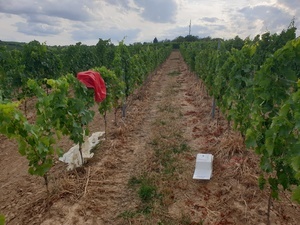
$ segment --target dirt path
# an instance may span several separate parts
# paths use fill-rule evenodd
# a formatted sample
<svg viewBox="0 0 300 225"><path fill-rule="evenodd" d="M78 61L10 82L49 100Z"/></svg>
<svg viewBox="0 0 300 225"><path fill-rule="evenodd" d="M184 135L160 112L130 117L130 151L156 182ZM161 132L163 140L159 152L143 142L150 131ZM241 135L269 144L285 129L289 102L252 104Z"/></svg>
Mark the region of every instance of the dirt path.
<svg viewBox="0 0 300 225"><path fill-rule="evenodd" d="M138 92L130 97L125 121L119 120L119 126L115 127L112 122L113 116L109 115L109 126L108 139L100 144L95 150L95 156L83 168L69 172L65 171L66 166L59 161L52 170L50 184L51 195L46 195L42 179L27 175L26 161L16 153L16 145L2 137L0 148L1 165L0 178L0 212L6 215L8 224L41 224L45 225L56 224L97 224L102 225L121 224L266 224L268 192L259 190L257 183L259 172L256 168L258 159L252 152L246 151L241 137L229 129L226 121L217 112L217 118L212 119L210 113L212 100L208 96L200 81L190 73L179 52L174 51L167 60ZM299 206L289 201L286 195L281 196L281 202L274 202L271 209L271 224L296 224L300 221ZM210 153L214 155L213 176L210 181L192 180L195 164L196 153ZM93 132L104 126L102 120L98 115L91 126ZM64 139L60 145L68 149L71 145L70 141Z"/></svg>

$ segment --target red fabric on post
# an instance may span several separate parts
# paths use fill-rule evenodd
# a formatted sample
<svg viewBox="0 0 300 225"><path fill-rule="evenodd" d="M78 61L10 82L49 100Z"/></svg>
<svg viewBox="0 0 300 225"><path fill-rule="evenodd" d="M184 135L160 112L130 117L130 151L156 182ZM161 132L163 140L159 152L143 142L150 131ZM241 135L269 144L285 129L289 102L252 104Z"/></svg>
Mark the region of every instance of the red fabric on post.
<svg viewBox="0 0 300 225"><path fill-rule="evenodd" d="M85 71L77 73L77 79L87 86L87 88L93 88L94 90L94 94L95 100L96 102L100 102L104 100L106 97L106 88L105 83L103 79L100 74L100 73L93 71Z"/></svg>

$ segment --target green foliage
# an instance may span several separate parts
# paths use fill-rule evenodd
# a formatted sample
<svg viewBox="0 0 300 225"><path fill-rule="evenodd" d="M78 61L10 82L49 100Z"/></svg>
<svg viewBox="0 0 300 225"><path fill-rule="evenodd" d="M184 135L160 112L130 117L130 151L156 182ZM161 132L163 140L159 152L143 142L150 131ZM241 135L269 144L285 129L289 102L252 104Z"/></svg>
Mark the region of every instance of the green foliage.
<svg viewBox="0 0 300 225"><path fill-rule="evenodd" d="M300 187L298 186L293 192L292 199L298 203L299 205L300 203Z"/></svg>
<svg viewBox="0 0 300 225"><path fill-rule="evenodd" d="M115 57L113 63L113 71L114 69L116 75L125 85L124 91L126 98L129 96L130 92L132 89L132 83L131 74L129 73L130 61L130 54L128 48L124 43L124 41L121 41L117 47L115 53Z"/></svg>
<svg viewBox="0 0 300 225"><path fill-rule="evenodd" d="M23 51L23 63L25 67L24 72L27 79L31 78L34 79L41 80L45 78L56 78L60 76L61 72L62 64L59 58L53 51L49 50L45 44L41 44L37 41L32 41L24 46Z"/></svg>
<svg viewBox="0 0 300 225"><path fill-rule="evenodd" d="M19 144L19 151L21 155L26 156L29 162L29 173L35 175L44 176L48 172L51 167L53 163L53 157L56 152L53 146L55 142L52 131L51 131L46 122L44 124L37 116L37 122L33 124L29 123L26 118L23 114L18 108L18 103L0 103L0 114L1 112L0 125L1 127L0 132L10 138L16 139Z"/></svg>
<svg viewBox="0 0 300 225"><path fill-rule="evenodd" d="M137 87L143 83L149 73L153 71L169 55L171 48L157 43L155 47L151 45L140 45L126 46L122 41L117 48L108 40L100 39L96 46L83 46L80 42L75 45L60 47L49 47L36 41L25 44L21 50L8 50L4 47L0 47L0 133L17 140L19 144L19 152L29 160L29 173L34 175L43 176L47 185L47 174L53 164L54 157L61 154L61 150L54 147L57 141L62 135L66 135L80 146L84 143L84 135L88 135L87 125L93 119L94 113L91 108L94 104L93 92L75 78L73 74L92 68L100 73L105 81L107 89L107 97L99 106L99 111L104 117L107 111L119 107L124 96L128 97ZM37 97L36 108L36 118L35 122L29 122L26 117L19 109L19 102L8 102L11 98L16 97L22 101L33 95ZM149 191L146 187L142 193ZM65 72L67 76L60 76ZM113 70L106 69L113 68Z"/></svg>
<svg viewBox="0 0 300 225"><path fill-rule="evenodd" d="M121 100L123 99L124 95L124 86L125 86L124 82L117 77L114 72L110 70L103 66L101 67L96 67L91 70L93 70L100 73L101 77L104 79L106 87L106 97L99 105L98 110L100 114L104 117L105 125L105 136L106 138L107 130L107 121L106 116L108 111L112 111L111 110L113 107L115 111L115 117L118 108L121 104Z"/></svg>
<svg viewBox="0 0 300 225"><path fill-rule="evenodd" d="M22 63L22 54L20 51L16 50L9 51L5 48L0 48L0 86L1 94L3 99L10 99L16 96L16 92L18 88L22 86L22 80L24 76L24 71L25 67Z"/></svg>
<svg viewBox="0 0 300 225"><path fill-rule="evenodd" d="M106 88L106 97L103 102L102 101L100 105L99 103L99 111L101 115L105 115L107 111L109 111L113 108L117 108L120 104L120 100L123 98L124 94L123 89L124 91L124 84L122 80L118 79L119 78L115 75L114 71L110 70L105 67L96 67L91 70L93 70L100 73L105 82Z"/></svg>
<svg viewBox="0 0 300 225"><path fill-rule="evenodd" d="M79 72L88 70L91 68L96 66L97 64L98 59L97 58L95 46L90 46L84 45L80 42L79 42L74 45L72 45L60 48L58 51L59 56L63 64L63 69L62 69L65 74L67 73L71 73L75 75Z"/></svg>
<svg viewBox="0 0 300 225"><path fill-rule="evenodd" d="M61 150L54 147L57 139L59 139L61 134L68 135L76 143L82 144L84 141L84 134L89 133L83 126L88 124L93 118L94 112L89 109L94 103L93 93L77 80L74 76L69 74L56 80L50 79L45 81L52 91L48 94L39 84L36 80L28 80L27 85L28 89L34 93L37 97L36 108L37 113L35 123L30 123L18 108L18 102L10 102L6 103L2 102L0 105L0 132L10 138L16 139L19 144L19 152L28 159L29 165L29 172L30 174L44 177L47 185L47 173L53 165L53 157L60 154Z"/></svg>
<svg viewBox="0 0 300 225"><path fill-rule="evenodd" d="M0 225L5 225L5 216L0 214Z"/></svg>
<svg viewBox="0 0 300 225"><path fill-rule="evenodd" d="M146 204L146 207L156 196L157 198L157 187L153 184L153 180L148 176L145 174L138 178L137 177L133 177L128 181L128 185L132 188L137 188L138 190L138 194L142 202Z"/></svg>
<svg viewBox="0 0 300 225"><path fill-rule="evenodd" d="M96 45L96 50L95 48L97 60L97 66L101 67L104 66L108 68L111 68L114 57L114 52L115 46L109 41L111 40L105 40L99 39L98 43Z"/></svg>
<svg viewBox="0 0 300 225"><path fill-rule="evenodd" d="M171 48L164 48L164 46L154 45L150 45L142 46L140 45L126 46L123 39L116 48L112 65L113 65L113 70L120 81L124 83L124 90L123 92L125 97L123 100L123 109L125 109L126 101L128 97L137 87L143 83L143 82L152 71L154 71L157 66L164 61L169 54L170 54ZM123 115L125 115L125 111L123 111Z"/></svg>
<svg viewBox="0 0 300 225"><path fill-rule="evenodd" d="M53 127L57 130L62 132L63 135L68 135L75 144L80 144L84 143L84 134L88 136L88 130L84 127L93 119L94 113L90 108L94 105L93 90L88 89L72 75L69 74L56 80L50 79L45 81L49 85L52 91L48 95L36 86L38 85L35 81L31 80L31 87L36 90L37 90L36 95L42 97L38 99L41 104L37 103L38 115L41 115L43 121L49 121L49 126Z"/></svg>
<svg viewBox="0 0 300 225"><path fill-rule="evenodd" d="M156 187L151 185L152 184L145 183L143 182L140 187L138 192L139 196L143 202L148 202L152 200L155 196L156 192Z"/></svg>

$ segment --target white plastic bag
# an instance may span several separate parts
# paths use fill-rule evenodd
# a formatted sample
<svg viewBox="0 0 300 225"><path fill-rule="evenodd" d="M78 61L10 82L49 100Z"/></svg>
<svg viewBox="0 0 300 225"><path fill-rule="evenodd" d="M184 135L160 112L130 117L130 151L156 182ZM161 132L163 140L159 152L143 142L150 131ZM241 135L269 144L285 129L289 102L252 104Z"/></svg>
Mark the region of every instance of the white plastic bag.
<svg viewBox="0 0 300 225"><path fill-rule="evenodd" d="M104 132L94 132L90 137L86 136L85 135L84 141L85 141L82 145L82 155L84 163L87 159L93 158L94 153L91 153L91 150L103 139L99 139L106 133ZM79 146L78 144L68 149L70 150L63 155L63 156L59 158L59 160L68 164L67 170L73 170L74 168L82 166L83 162L82 162L79 150Z"/></svg>

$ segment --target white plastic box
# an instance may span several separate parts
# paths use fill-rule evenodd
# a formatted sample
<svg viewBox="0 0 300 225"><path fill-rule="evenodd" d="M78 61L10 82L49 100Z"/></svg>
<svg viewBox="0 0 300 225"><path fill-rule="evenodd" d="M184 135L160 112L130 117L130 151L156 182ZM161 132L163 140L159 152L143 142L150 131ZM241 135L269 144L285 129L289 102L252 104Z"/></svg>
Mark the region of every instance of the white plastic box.
<svg viewBox="0 0 300 225"><path fill-rule="evenodd" d="M213 158L214 158L212 154L197 154L196 160L196 164L194 173L193 178L194 179L210 180L212 176L213 164Z"/></svg>

